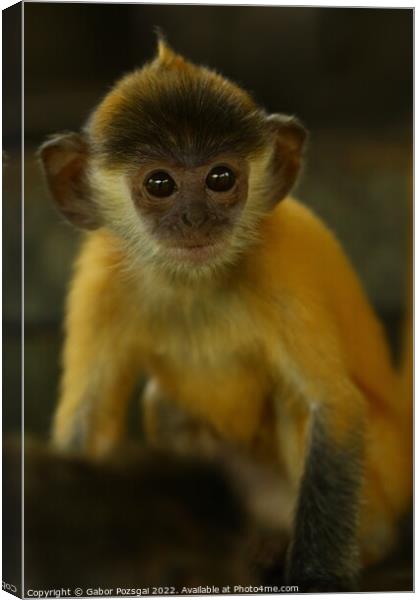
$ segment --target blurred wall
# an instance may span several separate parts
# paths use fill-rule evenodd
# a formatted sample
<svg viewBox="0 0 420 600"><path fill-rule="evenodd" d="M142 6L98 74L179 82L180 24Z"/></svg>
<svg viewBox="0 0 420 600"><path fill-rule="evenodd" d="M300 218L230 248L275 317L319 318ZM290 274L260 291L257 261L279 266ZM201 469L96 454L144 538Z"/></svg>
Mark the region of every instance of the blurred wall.
<svg viewBox="0 0 420 600"><path fill-rule="evenodd" d="M358 270L371 299L386 324L391 337L396 338L403 307L410 197L409 192L412 139L412 11L405 9L379 9L122 5L25 3L25 311L26 333L25 368L27 429L45 434L48 429L57 386L64 295L79 235L61 221L49 201L33 152L47 135L63 129L79 129L99 99L122 74L150 59L155 51L154 27L160 26L172 46L192 60L213 67L246 87L268 110L297 114L312 133L306 164L296 195L325 219L339 236ZM12 301L6 303L6 321L17 320ZM19 142L11 125L5 133L12 144Z"/></svg>

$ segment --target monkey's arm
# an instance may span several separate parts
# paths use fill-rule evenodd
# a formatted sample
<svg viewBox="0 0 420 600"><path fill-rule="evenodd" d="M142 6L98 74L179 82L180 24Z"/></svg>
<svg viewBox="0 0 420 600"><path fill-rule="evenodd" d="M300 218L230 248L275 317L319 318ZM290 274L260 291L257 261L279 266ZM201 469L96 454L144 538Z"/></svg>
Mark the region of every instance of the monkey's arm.
<svg viewBox="0 0 420 600"><path fill-rule="evenodd" d="M393 368L383 329L370 306L356 275L339 244L324 225L307 209L289 198L278 207L265 232L271 252L265 256L262 264L268 268L264 281L276 282L270 296L277 298L275 318L281 319L270 346L276 348L273 359L281 384L286 380L311 417L305 444L302 436L292 435L292 445L288 438L290 420L283 418L285 401L279 403L279 446L291 455L289 463L299 465L294 480L302 484L296 519L295 539L290 554L290 574L299 572L309 578L318 572L318 582L323 574L329 573L331 579L345 570L347 546L354 544L356 528L363 562L377 560L388 553L396 536L396 523L405 510L411 496L410 475L410 453L406 449L406 435L398 417L400 400ZM333 515L327 506L340 508Z"/></svg>
<svg viewBox="0 0 420 600"><path fill-rule="evenodd" d="M347 375L341 356L341 351L326 315L324 320L319 310L315 321L305 310L295 315L297 319L293 334L284 340L284 348L287 355L287 367L290 384L298 390L309 412L309 422L307 434L303 470L301 474L292 540L288 556L288 581L299 586L301 591L336 591L353 589L355 585L359 566L358 547L358 520L362 482L362 468L364 449L365 403L363 397Z"/></svg>
<svg viewBox="0 0 420 600"><path fill-rule="evenodd" d="M61 394L53 425L53 442L57 448L79 450L93 455L102 454L117 443L122 434L127 403L139 369L138 354L133 347L134 325L130 320L130 312L124 299L123 283L119 271L119 257L117 252L112 250L111 237L101 231L91 234L80 255L68 300L66 320L66 337L63 360L63 375L61 383Z"/></svg>

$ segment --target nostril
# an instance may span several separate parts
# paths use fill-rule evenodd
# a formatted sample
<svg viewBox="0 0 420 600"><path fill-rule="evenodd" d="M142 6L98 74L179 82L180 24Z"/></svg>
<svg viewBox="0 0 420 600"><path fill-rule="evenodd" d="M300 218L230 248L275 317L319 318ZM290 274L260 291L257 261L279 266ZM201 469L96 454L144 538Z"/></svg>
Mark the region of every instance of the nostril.
<svg viewBox="0 0 420 600"><path fill-rule="evenodd" d="M189 227L193 226L193 223L190 218L188 214L187 213L183 213L181 216L181 219L184 224Z"/></svg>

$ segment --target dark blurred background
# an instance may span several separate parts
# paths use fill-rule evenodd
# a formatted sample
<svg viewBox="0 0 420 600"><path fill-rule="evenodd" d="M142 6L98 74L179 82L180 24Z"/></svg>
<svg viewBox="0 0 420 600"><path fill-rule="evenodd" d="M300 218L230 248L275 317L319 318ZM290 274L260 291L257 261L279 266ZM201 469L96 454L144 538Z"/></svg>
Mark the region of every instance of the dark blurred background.
<svg viewBox="0 0 420 600"><path fill-rule="evenodd" d="M267 110L296 114L312 133L305 169L295 195L312 207L336 232L353 261L376 308L387 327L394 350L404 309L411 203L413 11L405 9L379 9L124 5L25 3L25 17L25 211L25 425L28 432L46 436L56 399L64 296L79 238L77 233L61 221L50 203L34 152L47 135L60 130L79 129L101 97L120 76L154 56L155 47L154 27L160 26L172 46L192 60L214 68L246 87ZM11 184L5 194L5 259L12 266L17 259L18 226L6 205L19 203L19 189ZM5 282L4 315L10 349L19 352L19 306L10 281ZM4 133L9 156L6 167L10 173L18 169L17 150L20 140L16 119L18 96L6 115ZM19 374L16 364L4 373L9 391L3 402L17 404ZM5 429L13 429L13 418L5 416ZM15 77L21 76L16 66Z"/></svg>

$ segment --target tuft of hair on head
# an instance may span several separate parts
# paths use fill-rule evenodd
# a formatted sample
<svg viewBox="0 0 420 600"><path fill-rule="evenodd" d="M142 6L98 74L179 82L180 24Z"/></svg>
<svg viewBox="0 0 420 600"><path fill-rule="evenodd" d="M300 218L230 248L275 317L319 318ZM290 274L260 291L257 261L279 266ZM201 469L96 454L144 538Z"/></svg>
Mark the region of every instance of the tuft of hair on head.
<svg viewBox="0 0 420 600"><path fill-rule="evenodd" d="M168 43L165 37L160 28L156 28L157 42L157 55L155 59L155 65L159 67L170 68L174 67L179 68L185 67L187 65L187 61L180 55L176 53Z"/></svg>

